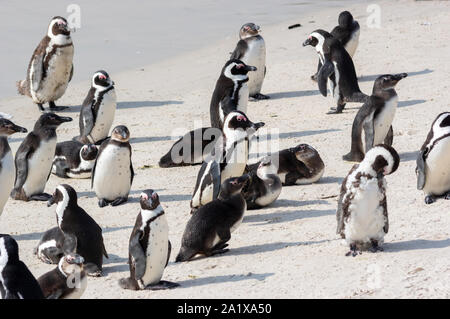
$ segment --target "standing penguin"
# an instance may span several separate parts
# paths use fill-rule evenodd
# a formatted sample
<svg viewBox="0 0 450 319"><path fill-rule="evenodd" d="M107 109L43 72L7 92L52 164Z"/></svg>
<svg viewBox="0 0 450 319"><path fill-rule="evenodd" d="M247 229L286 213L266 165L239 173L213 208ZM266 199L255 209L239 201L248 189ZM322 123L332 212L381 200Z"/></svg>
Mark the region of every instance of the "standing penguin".
<svg viewBox="0 0 450 319"><path fill-rule="evenodd" d="M429 132L426 140L420 150L417 160L417 165L416 169L417 177L417 188L424 191L425 195L425 203L428 204L435 202L437 196L444 196L446 200L450 200L450 116L450 112L442 112L434 121Z"/></svg>
<svg viewBox="0 0 450 319"><path fill-rule="evenodd" d="M406 72L400 74L390 75L388 74L380 76L375 80L372 94L359 110L353 122L352 131L351 152L343 156L343 160L359 162L364 158L364 154L362 140L362 131L364 128L365 142L365 148L366 152L375 145L384 143L392 147L393 139L393 131L392 124L398 104L398 97L395 88L396 83L407 76Z"/></svg>
<svg viewBox="0 0 450 319"><path fill-rule="evenodd" d="M176 262L188 261L198 254L202 254L208 257L217 254L227 252L227 243L231 237L231 233L237 229L242 222L246 208L246 202L241 193L242 189L249 180L248 174L243 176L230 178L224 181L222 184L218 198L199 208L191 217L187 224L183 234L180 250L176 258Z"/></svg>
<svg viewBox="0 0 450 319"><path fill-rule="evenodd" d="M79 121L80 133L78 140L84 144L95 143L104 139L108 136L111 126L113 122L116 108L116 95L113 82L106 71L101 70L94 73L91 87L83 103L80 113Z"/></svg>
<svg viewBox="0 0 450 319"><path fill-rule="evenodd" d="M28 131L24 128L16 125L9 120L5 118L0 118L0 217L6 203L10 193L14 185L15 172L13 156L8 142L7 137L17 132L21 132L25 133Z"/></svg>
<svg viewBox="0 0 450 319"><path fill-rule="evenodd" d="M203 205L217 198L220 190L220 185L227 179L231 177L241 176L244 172L248 161L249 141L251 137L264 123L252 123L243 112L237 111L233 111L226 116L223 128L223 136L217 141L213 150L209 157L203 163L199 171L190 207L194 210Z"/></svg>
<svg viewBox="0 0 450 319"><path fill-rule="evenodd" d="M19 147L16 153L15 157L16 175L14 188L11 193L12 199L28 201L30 200L47 201L51 196L48 194L44 193L46 183L51 173L52 164L57 142L56 128L62 123L72 121L72 118L59 116L53 113L46 113L41 115L34 127L33 131L28 134Z"/></svg>
<svg viewBox="0 0 450 319"><path fill-rule="evenodd" d="M57 223L64 236L63 251L65 255L72 253L76 253L82 256L85 261L85 268L89 276L101 276L102 272L103 256L108 257L104 244L101 227L88 215L84 209L77 205L77 193L72 187L66 184L62 184L58 186L47 204L48 208L55 203L57 205L56 210Z"/></svg>
<svg viewBox="0 0 450 319"><path fill-rule="evenodd" d="M0 294L3 299L43 299L44 297L39 285L36 279L26 266L19 258L18 244L11 236L0 234Z"/></svg>
<svg viewBox="0 0 450 319"><path fill-rule="evenodd" d="M236 59L240 60L246 64L251 65L256 67L256 71L249 74L248 88L249 90L249 96L257 100L270 98L268 96L260 93L266 72L266 64L265 66L266 52L265 42L260 33L260 27L252 23L246 23L241 28L239 34L240 40L231 56L231 59Z"/></svg>
<svg viewBox="0 0 450 319"><path fill-rule="evenodd" d="M380 246L383 242L389 228L386 195L386 182L384 176L394 173L397 169L400 161L398 153L391 147L387 145L381 144L374 147L366 153L363 161L359 164L355 164L342 183L337 212L337 234L344 238L350 247L350 251L346 255L356 256L358 251L370 244L371 251L375 252L382 249Z"/></svg>
<svg viewBox="0 0 450 319"><path fill-rule="evenodd" d="M103 142L100 147L98 155L93 168L91 180L91 186L99 199L98 206L103 207L108 205L117 206L127 201L131 186L133 181L134 173L131 159L132 151L129 141L130 137L130 132L126 126L120 125L113 129L111 137Z"/></svg>
<svg viewBox="0 0 450 319"><path fill-rule="evenodd" d="M249 94L247 83L249 79L248 74L249 71L256 71L256 67L247 65L240 60L234 59L230 59L222 69L221 74L216 83L215 89L212 96L210 106L210 112L211 126L217 128L222 129L227 114L237 110L246 113Z"/></svg>
<svg viewBox="0 0 450 319"><path fill-rule="evenodd" d="M68 254L61 258L56 268L44 274L38 278L38 282L46 299L79 299L84 292L87 286L87 278L86 273L83 268L84 258L77 254Z"/></svg>
<svg viewBox="0 0 450 319"><path fill-rule="evenodd" d="M73 61L74 49L67 21L64 17L56 16L50 22L46 36L41 41L35 50L31 58L28 68L26 80L17 81L18 92L23 95L26 95L32 98L33 102L37 104L40 111L44 111L43 104L48 102L51 111L59 111L68 107L55 106L55 101L62 97L73 75Z"/></svg>
<svg viewBox="0 0 450 319"><path fill-rule="evenodd" d="M336 104L336 109L332 108L328 114L341 113L345 106L346 102L365 102L368 96L361 92L358 83L355 68L352 59L339 40L335 38L328 32L319 29L312 32L308 38L304 41L303 46L311 45L315 47L322 65L318 74L318 86L320 91L323 96L327 97L327 81Z"/></svg>
<svg viewBox="0 0 450 319"><path fill-rule="evenodd" d="M52 173L62 178L76 178L80 179L91 178L91 174L98 152L98 146L93 144L82 145L82 143L75 141L66 141L57 144L52 166Z"/></svg>
<svg viewBox="0 0 450 319"><path fill-rule="evenodd" d="M171 245L168 236L168 225L164 210L160 204L158 193L150 189L142 192L140 198L141 209L139 214L136 219L135 225L129 241L129 255L130 277L119 279L119 285L124 289L138 290L143 289L157 290L164 289L170 289L179 286L179 284L161 280L163 272L169 261L171 249Z"/></svg>

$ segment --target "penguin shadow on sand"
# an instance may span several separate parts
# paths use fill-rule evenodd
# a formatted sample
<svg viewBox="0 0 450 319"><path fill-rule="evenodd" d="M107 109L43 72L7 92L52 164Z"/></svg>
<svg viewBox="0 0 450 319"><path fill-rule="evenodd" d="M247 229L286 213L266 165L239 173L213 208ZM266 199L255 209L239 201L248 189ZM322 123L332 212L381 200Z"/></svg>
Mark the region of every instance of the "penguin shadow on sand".
<svg viewBox="0 0 450 319"><path fill-rule="evenodd" d="M301 97L318 95L320 94L319 90L306 90L302 91L291 91L274 93L270 93L267 95L271 97L269 98L272 100L278 99L293 98Z"/></svg>
<svg viewBox="0 0 450 319"><path fill-rule="evenodd" d="M14 238L17 241L22 241L35 240L39 240L42 236L45 233L43 232L35 232L33 233L19 234L17 235L13 234L9 235Z"/></svg>
<svg viewBox="0 0 450 319"><path fill-rule="evenodd" d="M254 280L263 281L267 278L274 275L274 273L263 273L259 274L255 273L247 273L249 274L244 274L226 275L205 277L192 279L181 281L176 281L180 285L179 289L207 285L217 283L232 282L236 282L246 280Z"/></svg>
<svg viewBox="0 0 450 319"><path fill-rule="evenodd" d="M420 151L409 151L411 152L399 153L401 163L402 162L415 161L417 159L419 152Z"/></svg>
<svg viewBox="0 0 450 319"><path fill-rule="evenodd" d="M123 257L113 254L109 254L109 259L104 258L103 268L102 273L103 276L107 276L110 274L118 272L124 272L129 271L128 258L129 257Z"/></svg>
<svg viewBox="0 0 450 319"><path fill-rule="evenodd" d="M279 133L278 138L281 139L296 138L328 133L332 132L336 132L343 131L340 129L325 129L321 130L308 130L304 131L288 132ZM257 135L257 137L260 141L263 140L271 140L273 136L265 134L260 134L262 135Z"/></svg>
<svg viewBox="0 0 450 319"><path fill-rule="evenodd" d="M168 101L133 101L117 102L117 105L116 110L125 109L137 108L156 107L162 107L162 106L175 104L177 105L185 103L182 101L166 100ZM81 109L82 105L77 105L75 106L71 106L67 109L59 111L57 112L66 113L79 113Z"/></svg>
<svg viewBox="0 0 450 319"><path fill-rule="evenodd" d="M315 184L336 184L340 185L342 182L344 178L343 177L327 176L319 179Z"/></svg>
<svg viewBox="0 0 450 319"><path fill-rule="evenodd" d="M386 242L383 247L385 253L394 253L402 251L418 250L431 249L442 249L450 247L450 238L446 238L448 239L436 240L417 239L395 242Z"/></svg>
<svg viewBox="0 0 450 319"><path fill-rule="evenodd" d="M366 75L358 77L358 81L361 82L369 82L367 81L373 82L380 76L384 74L376 74L374 75ZM419 71L407 72L409 78L410 77L420 75L428 74L434 72L434 70L431 70L427 68L428 69L426 69Z"/></svg>
<svg viewBox="0 0 450 319"><path fill-rule="evenodd" d="M289 222L295 220L307 218L327 216L330 215L335 215L336 211L335 209L331 209L321 210L313 209L311 210L297 210L291 211L277 210L274 212L263 214L258 211L254 214L245 216L243 220L244 223L250 223L251 226L260 226L269 224L273 224L285 222ZM279 200L279 201L275 202L273 208L277 202L282 205L287 205L284 207L292 207L292 202L297 202L293 205L298 206L302 205L323 204L328 204L328 202L324 200L317 200L307 201L305 204L301 201L294 201L288 200L289 203L283 204L283 200ZM247 210L247 214L250 212Z"/></svg>

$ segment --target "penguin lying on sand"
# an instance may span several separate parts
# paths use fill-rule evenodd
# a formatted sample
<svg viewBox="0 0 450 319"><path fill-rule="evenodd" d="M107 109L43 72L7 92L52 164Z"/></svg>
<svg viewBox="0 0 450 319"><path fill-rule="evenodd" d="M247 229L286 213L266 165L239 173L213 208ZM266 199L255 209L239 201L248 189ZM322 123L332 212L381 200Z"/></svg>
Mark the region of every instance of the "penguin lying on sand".
<svg viewBox="0 0 450 319"><path fill-rule="evenodd" d="M52 173L62 178L77 178L81 179L90 178L91 174L98 152L98 146L91 144L83 145L82 143L75 141L67 141L56 144L56 148L55 155L52 166Z"/></svg>

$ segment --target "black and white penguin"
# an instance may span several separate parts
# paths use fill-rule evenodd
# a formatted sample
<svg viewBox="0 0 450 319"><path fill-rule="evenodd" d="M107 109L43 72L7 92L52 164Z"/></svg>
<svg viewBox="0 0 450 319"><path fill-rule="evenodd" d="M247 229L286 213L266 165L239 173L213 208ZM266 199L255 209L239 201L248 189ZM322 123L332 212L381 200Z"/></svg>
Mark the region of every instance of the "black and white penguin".
<svg viewBox="0 0 450 319"><path fill-rule="evenodd" d="M319 29L311 33L308 38L304 41L303 46L311 45L315 47L322 65L318 74L318 86L320 91L323 96L327 96L327 82L337 106L335 110L333 109L327 114L341 113L347 102L365 102L368 96L361 92L359 87L355 69L352 59L339 40L335 38L328 32Z"/></svg>
<svg viewBox="0 0 450 319"><path fill-rule="evenodd" d="M255 99L267 99L270 97L260 93L266 72L266 67L265 63L266 55L266 50L264 38L260 34L261 30L259 26L252 23L246 23L241 28L239 34L240 40L231 56L231 59L236 59L240 60L246 64L251 65L256 67L256 72L251 72L248 76L249 80L248 81L249 96Z"/></svg>
<svg viewBox="0 0 450 319"><path fill-rule="evenodd" d="M61 259L64 255L63 247L64 245L64 234L59 227L54 227L46 231L42 236L34 252L41 261L48 264L57 264Z"/></svg>
<svg viewBox="0 0 450 319"><path fill-rule="evenodd" d="M134 176L134 172L131 159L132 151L129 141L130 137L130 132L126 126L120 125L113 129L111 137L102 143L99 150L92 173L91 182L91 186L99 200L98 207L103 207L108 205L117 206L127 201Z"/></svg>
<svg viewBox="0 0 450 319"><path fill-rule="evenodd" d="M169 229L165 213L160 203L158 194L153 190L149 189L142 192L140 196L140 203L141 209L134 226L129 242L129 255L130 277L119 279L119 285L124 289L129 289L133 290L148 289L152 290L169 289L179 286L179 284L161 280L164 270L168 263L170 257L171 247L169 239Z"/></svg>
<svg viewBox="0 0 450 319"><path fill-rule="evenodd" d="M10 236L0 234L0 294L3 299L43 299L44 297L39 285L37 281L26 265L19 259L18 243Z"/></svg>
<svg viewBox="0 0 450 319"><path fill-rule="evenodd" d="M252 123L243 112L237 111L233 111L226 116L223 128L223 136L216 143L213 150L201 167L199 171L190 207L194 210L218 197L220 186L227 178L241 176L245 171L248 159L249 151L249 139L265 123Z"/></svg>
<svg viewBox="0 0 450 319"><path fill-rule="evenodd" d="M365 151L367 152L373 145L382 144L392 146L393 140L393 130L392 125L398 103L398 97L395 89L396 83L407 76L406 72L393 75L388 74L380 76L375 80L372 94L359 110L355 117L352 127L352 131L351 152L343 156L344 160L349 161L360 162L364 157L362 138L362 133L364 128Z"/></svg>
<svg viewBox="0 0 450 319"><path fill-rule="evenodd" d="M26 80L16 82L19 94L30 96L35 104L37 104L40 111L44 111L43 104L48 102L51 111L59 111L68 107L55 106L55 101L62 97L73 75L73 61L74 49L67 20L59 16L55 16L50 22L46 36L41 41L35 50L31 58L28 68Z"/></svg>
<svg viewBox="0 0 450 319"><path fill-rule="evenodd" d="M235 231L242 222L246 208L246 202L241 193L242 189L249 180L248 174L242 176L229 178L223 182L220 191L218 198L201 207L192 215L187 224L183 234L180 250L176 258L176 262L188 261L193 258L199 253L207 257L228 251L226 248L231 237L231 233Z"/></svg>
<svg viewBox="0 0 450 319"><path fill-rule="evenodd" d="M210 106L210 112L211 126L217 128L222 129L227 114L237 110L246 113L249 94L247 83L249 79L248 74L249 71L256 71L256 67L247 65L240 60L234 59L230 59L222 69L221 74L216 83L215 89L212 96Z"/></svg>
<svg viewBox="0 0 450 319"><path fill-rule="evenodd" d="M282 188L282 184L277 172L277 167L272 161L272 157L268 156L260 161L257 169L248 173L250 178L249 181L242 191L242 193L247 203L247 209L258 209L269 205L275 201L280 195Z"/></svg>
<svg viewBox="0 0 450 319"><path fill-rule="evenodd" d="M62 178L73 178L82 179L91 178L91 174L98 152L98 146L91 144L85 145L77 141L65 141L57 144L52 166L52 173Z"/></svg>
<svg viewBox="0 0 450 319"><path fill-rule="evenodd" d="M66 184L62 184L58 186L47 204L48 207L56 203L56 214L58 225L63 233L64 237L63 251L65 255L72 253L76 253L82 256L85 261L85 269L88 275L93 276L101 276L102 272L103 256L108 257L104 244L101 227L86 213L84 209L77 205L77 193L72 187Z"/></svg>
<svg viewBox="0 0 450 319"><path fill-rule="evenodd" d="M27 132L26 128L21 127L15 124L9 120L5 118L0 118L0 217L7 201L10 193L14 185L15 173L15 169L13 156L8 142L7 137L15 133L20 132L26 133Z"/></svg>
<svg viewBox="0 0 450 319"><path fill-rule="evenodd" d="M442 112L434 121L429 132L426 140L420 150L417 160L417 165L416 169L417 177L417 188L424 191L425 195L425 203L428 204L435 202L437 196L444 196L445 199L450 200L450 116L450 112Z"/></svg>
<svg viewBox="0 0 450 319"><path fill-rule="evenodd" d="M394 173L398 168L400 160L398 153L390 146L382 144L375 146L370 150L366 154L363 161L359 164L355 164L344 180L341 186L340 196L338 201L337 218L337 232L346 242L350 246L350 250L346 255L356 256L358 250L364 249L369 245L371 251L375 252L381 249L385 234L387 234L389 227L386 194L386 182L384 176Z"/></svg>
<svg viewBox="0 0 450 319"><path fill-rule="evenodd" d="M83 268L84 258L77 254L68 254L61 258L56 268L44 274L38 278L38 282L46 299L79 299L84 292L87 286L87 276L85 271Z"/></svg>
<svg viewBox="0 0 450 319"><path fill-rule="evenodd" d="M40 116L34 127L33 131L28 134L19 147L15 156L15 160L16 174L14 188L11 193L12 199L28 201L31 200L46 201L52 196L44 192L46 183L50 175L57 142L56 128L62 123L72 121L72 118L59 116L53 113L45 113Z"/></svg>
<svg viewBox="0 0 450 319"><path fill-rule="evenodd" d="M101 70L94 73L92 77L92 82L91 87L83 103L80 113L79 121L80 135L77 139L84 144L95 143L108 137L109 132L113 123L116 107L116 95L113 82L106 71Z"/></svg>

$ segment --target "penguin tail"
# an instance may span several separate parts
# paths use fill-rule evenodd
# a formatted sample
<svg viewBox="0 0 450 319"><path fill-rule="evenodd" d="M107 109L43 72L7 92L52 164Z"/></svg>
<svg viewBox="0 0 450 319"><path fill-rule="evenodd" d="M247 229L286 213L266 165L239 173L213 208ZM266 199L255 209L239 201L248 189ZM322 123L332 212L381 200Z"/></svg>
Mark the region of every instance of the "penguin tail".
<svg viewBox="0 0 450 319"><path fill-rule="evenodd" d="M109 258L109 256L108 255L105 247L103 243L103 254L108 260Z"/></svg>
<svg viewBox="0 0 450 319"><path fill-rule="evenodd" d="M19 94L21 95L25 95L29 96L29 92L28 81L24 80L21 80L16 82L16 86Z"/></svg>
<svg viewBox="0 0 450 319"><path fill-rule="evenodd" d="M118 282L119 286L123 289L135 290L139 290L139 286L137 282L133 279L130 277L126 278L121 278Z"/></svg>

